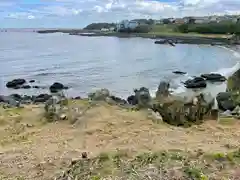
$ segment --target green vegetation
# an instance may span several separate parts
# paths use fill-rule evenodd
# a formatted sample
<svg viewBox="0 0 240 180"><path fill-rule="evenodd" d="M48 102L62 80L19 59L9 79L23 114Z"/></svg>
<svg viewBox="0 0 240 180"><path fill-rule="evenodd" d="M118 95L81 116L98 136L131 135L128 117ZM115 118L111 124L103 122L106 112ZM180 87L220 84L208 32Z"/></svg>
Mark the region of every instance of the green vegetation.
<svg viewBox="0 0 240 180"><path fill-rule="evenodd" d="M146 152L132 157L126 152L120 151L113 153L101 153L98 157L90 159L84 159L77 161L73 164L70 167L62 176L57 178L59 180L69 177L76 179L102 179L106 178L117 179L137 179L141 180L146 179L182 179L205 180L215 177L220 177L225 178L234 177L234 168L237 174L237 168L240 164L240 150L229 153L204 154L200 152L192 153L174 150L169 151L164 151L152 153L153 152Z"/></svg>
<svg viewBox="0 0 240 180"><path fill-rule="evenodd" d="M177 29L178 29L178 31L182 33L186 33L193 32L203 34L240 34L240 25L239 23L223 22L224 23L219 23L201 24L187 24L179 25Z"/></svg>
<svg viewBox="0 0 240 180"><path fill-rule="evenodd" d="M90 24L83 29L88 30L100 30L104 28L108 29L112 27L114 27L115 29L116 25L117 24L111 23L93 23L91 24Z"/></svg>

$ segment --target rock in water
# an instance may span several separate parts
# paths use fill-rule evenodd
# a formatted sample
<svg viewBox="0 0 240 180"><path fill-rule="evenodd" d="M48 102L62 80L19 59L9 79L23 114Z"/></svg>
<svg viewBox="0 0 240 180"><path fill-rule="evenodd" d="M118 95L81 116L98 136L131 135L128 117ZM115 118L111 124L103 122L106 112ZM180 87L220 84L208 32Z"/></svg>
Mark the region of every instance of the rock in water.
<svg viewBox="0 0 240 180"><path fill-rule="evenodd" d="M186 80L188 81L184 82L185 87L188 88L193 88L191 89L198 88L206 88L207 86L205 79L201 77L195 77L194 79Z"/></svg>
<svg viewBox="0 0 240 180"><path fill-rule="evenodd" d="M17 87L22 85L27 82L26 81L25 79L15 79L13 80L8 82L6 85L7 88L17 88Z"/></svg>
<svg viewBox="0 0 240 180"><path fill-rule="evenodd" d="M208 74L202 74L201 77L202 77L209 81L216 82L222 82L226 81L226 78L220 74L212 73Z"/></svg>
<svg viewBox="0 0 240 180"><path fill-rule="evenodd" d="M37 96L33 96L32 98L34 103L41 103L45 102L51 98L52 96L48 94L41 94Z"/></svg>
<svg viewBox="0 0 240 180"><path fill-rule="evenodd" d="M179 71L173 71L174 74L184 75L188 73L185 72Z"/></svg>
<svg viewBox="0 0 240 180"><path fill-rule="evenodd" d="M58 93L56 92L60 91L64 89L66 89L69 87L65 87L63 84L56 82L49 87L51 88L49 88L51 93Z"/></svg>

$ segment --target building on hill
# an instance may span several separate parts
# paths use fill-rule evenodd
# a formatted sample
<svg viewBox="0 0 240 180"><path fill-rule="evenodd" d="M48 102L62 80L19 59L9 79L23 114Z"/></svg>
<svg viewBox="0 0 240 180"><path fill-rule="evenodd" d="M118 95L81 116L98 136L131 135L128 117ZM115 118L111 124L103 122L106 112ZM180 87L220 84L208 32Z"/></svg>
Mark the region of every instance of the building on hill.
<svg viewBox="0 0 240 180"><path fill-rule="evenodd" d="M140 24L138 21L134 20L130 21L126 20L125 20L121 21L121 22L117 24L117 31L120 31L128 29L132 30L139 26Z"/></svg>

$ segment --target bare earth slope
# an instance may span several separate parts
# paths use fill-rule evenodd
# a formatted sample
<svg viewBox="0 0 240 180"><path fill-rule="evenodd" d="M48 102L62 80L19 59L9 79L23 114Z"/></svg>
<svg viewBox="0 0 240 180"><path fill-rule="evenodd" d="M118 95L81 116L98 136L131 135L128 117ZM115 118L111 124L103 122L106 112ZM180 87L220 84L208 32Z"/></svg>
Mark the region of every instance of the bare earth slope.
<svg viewBox="0 0 240 180"><path fill-rule="evenodd" d="M134 155L140 152L170 150L174 149L193 152L202 151L205 153L228 152L235 150L240 146L240 122L236 120L224 120L218 123L214 121L208 121L202 125L196 126L186 129L170 126L163 123L154 123L146 111L134 112L118 107L101 104L90 109L81 116L78 117L78 121L73 125L68 121L52 123L46 123L43 119L43 108L40 106L27 106L22 109L6 109L0 108L0 179L33 179L35 180L50 179L54 177L56 173L67 168L72 159L80 158L82 152L88 152L88 157L94 157L103 152L112 152L118 150L126 150L130 155ZM83 109L84 103L78 101L75 106Z"/></svg>

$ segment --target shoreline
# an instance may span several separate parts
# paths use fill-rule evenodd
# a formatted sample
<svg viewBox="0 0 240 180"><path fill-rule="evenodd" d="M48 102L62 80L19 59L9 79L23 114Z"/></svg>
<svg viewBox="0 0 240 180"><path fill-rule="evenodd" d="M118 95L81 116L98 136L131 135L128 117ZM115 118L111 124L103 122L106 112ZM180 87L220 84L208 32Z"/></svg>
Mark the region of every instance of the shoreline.
<svg viewBox="0 0 240 180"><path fill-rule="evenodd" d="M66 29L62 30L60 29L56 29L58 30L40 30L36 32L41 34L58 33L66 33L70 35L80 36L91 37L107 37L128 38L133 38L140 37L138 38L156 39L154 40L161 39L170 39L177 43L178 44L199 44L220 45L230 45L230 43L227 37L222 37L215 35L215 38L214 35L192 34L171 33L162 33L162 34L151 32L153 33L124 33L108 32L104 32L85 30L75 30L71 29L67 30Z"/></svg>

